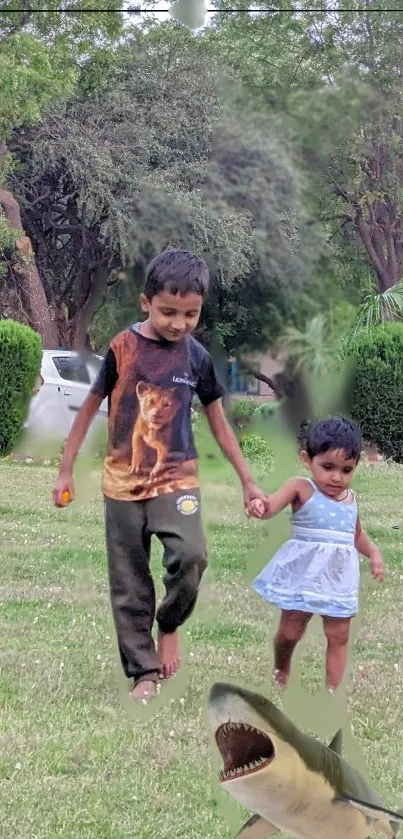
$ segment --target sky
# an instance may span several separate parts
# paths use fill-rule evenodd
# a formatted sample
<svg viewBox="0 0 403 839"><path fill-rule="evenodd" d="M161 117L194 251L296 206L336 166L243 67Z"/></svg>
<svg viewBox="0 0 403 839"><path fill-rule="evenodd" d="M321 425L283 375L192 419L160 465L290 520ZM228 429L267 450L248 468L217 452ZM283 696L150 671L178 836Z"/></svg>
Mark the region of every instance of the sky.
<svg viewBox="0 0 403 839"><path fill-rule="evenodd" d="M156 10L154 12L154 16L162 21L166 21L171 19L169 14L167 10L169 6L170 0L159 0L156 6ZM135 0L125 0L124 7L127 7L139 5L140 3ZM206 15L206 23L207 25L214 15L211 12ZM133 23L136 16L130 16ZM163 9L166 10L158 13L158 9ZM209 5L206 1L206 7Z"/></svg>

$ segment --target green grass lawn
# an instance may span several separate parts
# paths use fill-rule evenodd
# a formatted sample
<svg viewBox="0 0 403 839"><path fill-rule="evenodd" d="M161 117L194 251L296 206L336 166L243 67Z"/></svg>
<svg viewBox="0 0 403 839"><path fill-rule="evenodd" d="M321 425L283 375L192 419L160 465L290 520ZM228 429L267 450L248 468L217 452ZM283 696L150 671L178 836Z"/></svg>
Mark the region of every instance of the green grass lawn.
<svg viewBox="0 0 403 839"><path fill-rule="evenodd" d="M0 834L15 839L196 839L230 839L248 815L220 790L217 779L219 765L206 724L205 697L214 679L242 682L272 694L302 728L330 738L338 724L336 699L323 695L324 645L319 622L313 622L303 644L293 684L282 698L271 688L271 640L277 621L276 611L265 605L248 586L252 573L264 563L286 530L286 522L246 522L234 476L218 461L204 467L203 504L210 549L210 565L195 614L182 630L184 671L164 686L153 708L138 708L128 701L128 684L121 673L109 609L99 468L80 475L78 499L66 512L53 509L50 496L55 469L2 461L0 467L2 490L0 512L1 557L0 604L1 657L0 662ZM402 596L403 592L402 541L403 468L361 466L355 482L364 525L383 548L388 574L383 586L372 582L363 560L361 613L350 668L347 696L353 731L375 785L389 806L403 806L403 779L400 738L403 727ZM152 565L161 591L160 549L155 545Z"/></svg>

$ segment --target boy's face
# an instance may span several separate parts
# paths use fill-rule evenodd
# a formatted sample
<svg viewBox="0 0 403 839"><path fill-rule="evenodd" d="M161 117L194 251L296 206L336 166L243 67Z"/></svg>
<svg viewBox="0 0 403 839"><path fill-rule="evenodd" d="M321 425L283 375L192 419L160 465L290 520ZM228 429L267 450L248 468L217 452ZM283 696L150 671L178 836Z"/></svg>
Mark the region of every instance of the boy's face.
<svg viewBox="0 0 403 839"><path fill-rule="evenodd" d="M172 342L177 342L196 328L201 314L203 299L200 295L192 292L182 295L178 293L174 295L167 291L163 291L153 297L151 302L143 293L140 298L142 311L147 312L149 319L149 324L156 337L160 337Z"/></svg>
<svg viewBox="0 0 403 839"><path fill-rule="evenodd" d="M323 454L316 455L311 459L306 452L302 452L302 459L306 466L310 469L313 479L321 491L329 497L337 498L341 493L349 488L355 473L357 466L357 460L349 458L344 450L330 450Z"/></svg>

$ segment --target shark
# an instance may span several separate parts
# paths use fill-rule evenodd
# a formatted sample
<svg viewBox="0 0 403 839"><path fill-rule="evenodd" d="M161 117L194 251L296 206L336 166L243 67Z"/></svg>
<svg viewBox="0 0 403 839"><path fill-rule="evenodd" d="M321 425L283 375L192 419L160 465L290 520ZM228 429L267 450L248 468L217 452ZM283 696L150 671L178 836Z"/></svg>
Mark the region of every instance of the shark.
<svg viewBox="0 0 403 839"><path fill-rule="evenodd" d="M208 699L208 718L223 764L219 783L234 799L253 814L238 833L236 839L265 839L277 833L285 834L294 839L365 839L377 831L392 839L397 836L399 827L403 822L403 815L386 808L377 794L358 771L342 755L342 728L337 731L329 745L301 731L265 696L232 684L217 682L211 688Z"/></svg>

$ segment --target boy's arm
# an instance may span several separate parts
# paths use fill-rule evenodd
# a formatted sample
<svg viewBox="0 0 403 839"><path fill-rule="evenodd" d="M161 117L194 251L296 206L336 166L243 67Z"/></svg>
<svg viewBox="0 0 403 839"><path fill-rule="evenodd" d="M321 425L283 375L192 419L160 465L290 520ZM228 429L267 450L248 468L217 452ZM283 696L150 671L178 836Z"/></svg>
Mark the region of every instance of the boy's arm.
<svg viewBox="0 0 403 839"><path fill-rule="evenodd" d="M67 439L64 450L59 470L58 476L53 487L53 501L56 507L65 507L74 497L73 466L78 453L92 421L97 412L102 401L101 395L90 392L86 398L74 420L73 425ZM68 493L68 501L64 503L63 498L64 491Z"/></svg>
<svg viewBox="0 0 403 839"><path fill-rule="evenodd" d="M369 537L362 527L358 516L357 521L355 539L355 546L357 551L362 555L367 557L370 561L371 571L375 579L383 580L384 576L384 565L381 553L377 546Z"/></svg>
<svg viewBox="0 0 403 839"><path fill-rule="evenodd" d="M242 485L244 498L244 505L246 512L248 512L250 503L253 499L260 498L267 507L267 498L257 486L254 481L238 443L237 439L225 414L221 398L220 398L203 407L206 415L212 432L223 453L232 465L239 476Z"/></svg>
<svg viewBox="0 0 403 839"><path fill-rule="evenodd" d="M110 395L117 379L116 359L113 350L109 348L97 378L93 384L75 419L67 439L57 478L53 488L53 501L56 507L64 507L70 501L74 499L74 492L73 469L76 458L90 426L104 398ZM62 496L66 490L69 494L69 500L65 503Z"/></svg>

